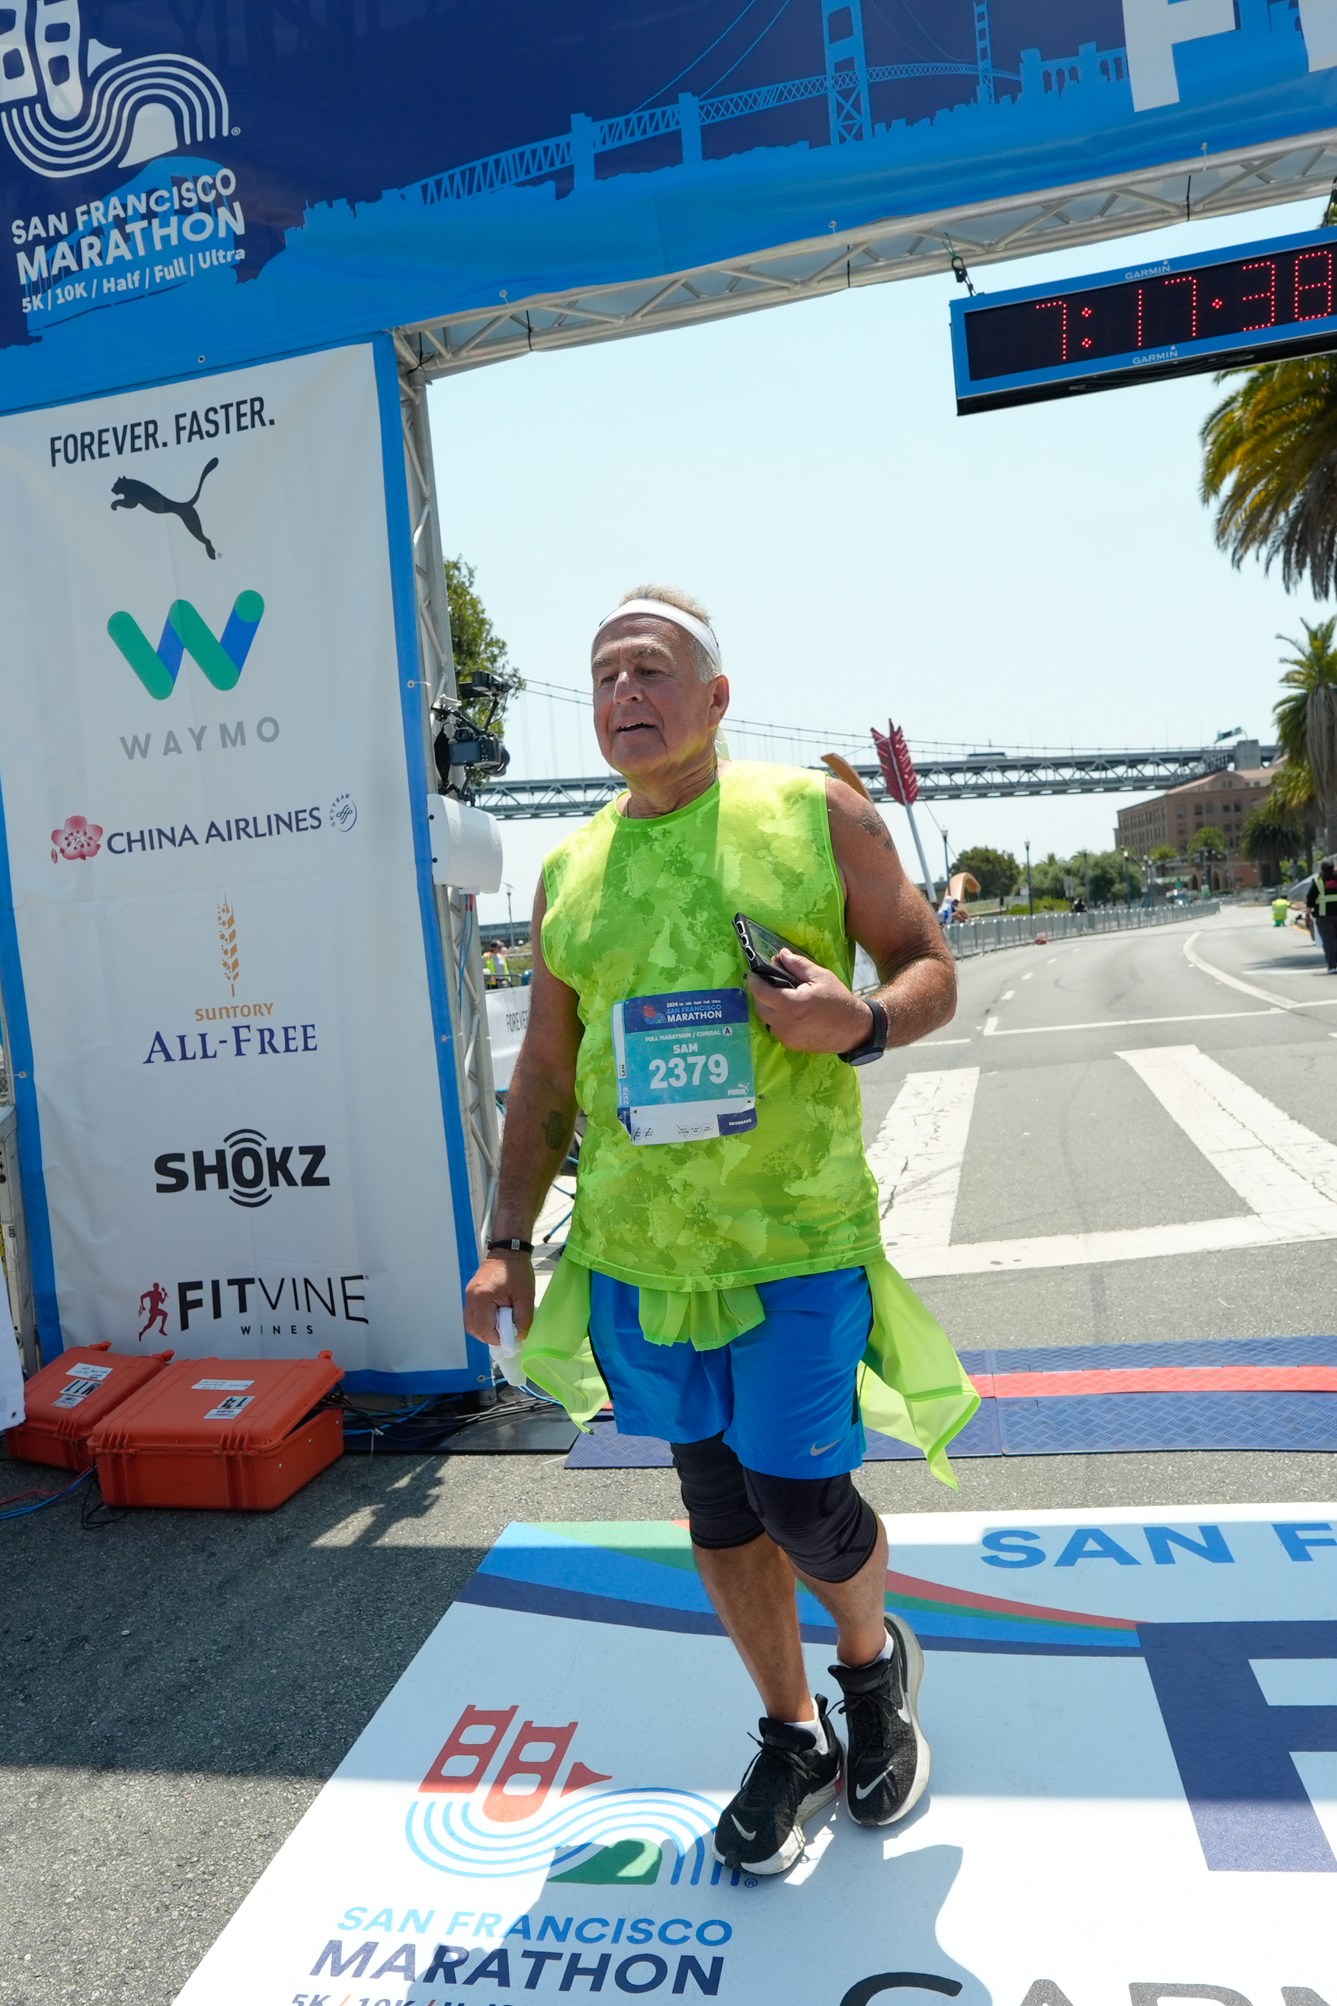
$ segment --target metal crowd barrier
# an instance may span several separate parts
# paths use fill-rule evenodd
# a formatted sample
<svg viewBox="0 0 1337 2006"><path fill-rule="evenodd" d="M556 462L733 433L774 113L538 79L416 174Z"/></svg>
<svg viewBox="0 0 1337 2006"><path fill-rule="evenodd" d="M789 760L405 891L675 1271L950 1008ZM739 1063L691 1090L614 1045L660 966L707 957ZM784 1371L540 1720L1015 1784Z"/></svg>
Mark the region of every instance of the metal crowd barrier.
<svg viewBox="0 0 1337 2006"><path fill-rule="evenodd" d="M1213 899L1186 906L1112 907L1080 914L1044 912L1020 916L977 917L944 930L954 956L959 959L1008 947L1032 944L1038 934L1045 934L1051 943L1095 934L1139 929L1202 919L1219 913L1221 901Z"/></svg>

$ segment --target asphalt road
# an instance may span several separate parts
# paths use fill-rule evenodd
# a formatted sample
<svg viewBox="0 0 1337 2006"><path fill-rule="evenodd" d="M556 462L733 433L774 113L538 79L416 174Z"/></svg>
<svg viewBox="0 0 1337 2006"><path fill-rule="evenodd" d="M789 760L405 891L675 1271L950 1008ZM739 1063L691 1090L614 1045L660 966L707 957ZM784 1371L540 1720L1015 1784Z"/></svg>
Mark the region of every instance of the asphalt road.
<svg viewBox="0 0 1337 2006"><path fill-rule="evenodd" d="M558 1457L349 1457L274 1516L142 1512L89 1530L66 1505L0 1527L4 1622L0 1645L0 1856L2 2006L81 2006L93 2001L167 2005L508 1520L667 1518L680 1508L664 1472L566 1473ZM959 1017L944 1033L865 1072L867 1134L885 1174L889 1226L921 1291L963 1347L1331 1332L1337 1222L1324 1238L1337 1188L1326 1151L1337 1143L1337 988L1302 937L1249 910L1157 931L1015 950L962 964ZM874 1505L898 1512L1337 1498L1337 1458L1319 1455L1109 1455L961 1461L959 1492L942 1490L917 1463L872 1465L863 1482Z"/></svg>

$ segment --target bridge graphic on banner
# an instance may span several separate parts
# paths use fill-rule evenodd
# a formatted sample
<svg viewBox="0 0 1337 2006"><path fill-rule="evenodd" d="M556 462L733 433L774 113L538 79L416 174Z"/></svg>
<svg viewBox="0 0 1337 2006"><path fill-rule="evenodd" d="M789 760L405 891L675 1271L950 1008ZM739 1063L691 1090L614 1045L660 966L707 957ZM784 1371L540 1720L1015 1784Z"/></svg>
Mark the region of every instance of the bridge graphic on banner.
<svg viewBox="0 0 1337 2006"><path fill-rule="evenodd" d="M860 0L820 0L827 67L821 73L703 96L683 92L671 104L648 104L600 120L573 113L569 132L520 145L457 166L416 184L423 203L463 200L558 175L568 176L573 190L595 182L599 157L675 134L680 142L682 167L702 164L702 132L709 127L826 98L831 146L863 143L889 130L874 120L872 90L884 85L942 77L974 78L976 106L992 108L999 102L998 85L1013 86L1003 94L1027 105L1096 84L1129 90L1127 50L1121 46L1102 50L1092 41L1070 56L1045 59L1037 49L1022 50L1019 71L998 70L993 63L988 0L973 0L975 59L868 64Z"/></svg>

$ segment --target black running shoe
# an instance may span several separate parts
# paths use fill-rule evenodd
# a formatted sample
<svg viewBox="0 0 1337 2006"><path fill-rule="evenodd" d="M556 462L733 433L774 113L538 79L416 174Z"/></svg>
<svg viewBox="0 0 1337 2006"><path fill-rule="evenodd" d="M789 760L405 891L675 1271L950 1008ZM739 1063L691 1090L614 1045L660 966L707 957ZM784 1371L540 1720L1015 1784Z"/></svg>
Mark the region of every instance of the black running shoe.
<svg viewBox="0 0 1337 2006"><path fill-rule="evenodd" d="M921 1797L929 1780L930 1750L917 1719L917 1701L923 1670L923 1653L910 1627L898 1616L887 1616L887 1628L895 1643L891 1659L859 1670L837 1664L829 1668L845 1694L841 1708L846 1718L848 1746L846 1803L850 1814L859 1824L881 1827L905 1816Z"/></svg>
<svg viewBox="0 0 1337 2006"><path fill-rule="evenodd" d="M804 1849L803 1822L832 1800L841 1784L844 1750L828 1723L826 1702L819 1697L815 1706L828 1743L825 1754L816 1748L810 1738L785 1722L766 1717L760 1721L760 1750L749 1766L739 1790L721 1816L715 1831L714 1857L726 1866L759 1876L783 1873L797 1861Z"/></svg>

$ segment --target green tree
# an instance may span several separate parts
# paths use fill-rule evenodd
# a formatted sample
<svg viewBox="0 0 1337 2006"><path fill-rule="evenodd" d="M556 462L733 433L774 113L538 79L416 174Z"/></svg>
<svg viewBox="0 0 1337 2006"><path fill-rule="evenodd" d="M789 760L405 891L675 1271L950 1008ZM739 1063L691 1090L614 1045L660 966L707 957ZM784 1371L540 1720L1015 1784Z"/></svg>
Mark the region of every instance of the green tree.
<svg viewBox="0 0 1337 2006"><path fill-rule="evenodd" d="M1139 899L1143 890L1143 877L1139 866L1131 857L1126 860L1120 849L1089 854L1088 871L1092 903L1102 904ZM1079 854L1070 867L1070 874L1080 879L1082 858Z"/></svg>
<svg viewBox="0 0 1337 2006"><path fill-rule="evenodd" d="M1202 869L1210 883L1213 865L1227 861L1229 854L1229 840L1224 831L1215 825L1207 825L1195 831L1187 846L1187 854L1190 860Z"/></svg>
<svg viewBox="0 0 1337 2006"><path fill-rule="evenodd" d="M445 569L452 649L457 685L462 685L479 672L498 679L505 685L495 699L483 696L462 699L462 708L471 723L504 736L505 714L511 698L526 685L510 663L507 645L496 631L475 587L476 569L461 557L445 559Z"/></svg>
<svg viewBox="0 0 1337 2006"><path fill-rule="evenodd" d="M1081 878L1080 862L1075 874L1067 862L1050 852L1043 859L1033 860L1031 873L1034 896L1038 899L1063 899L1066 895L1064 878L1070 874ZM1021 889L1025 889L1023 881ZM1021 875L1024 881L1024 871Z"/></svg>
<svg viewBox="0 0 1337 2006"><path fill-rule="evenodd" d="M1176 861L1179 853L1174 846L1166 843L1153 846L1149 853L1150 860L1154 863L1168 863Z"/></svg>
<svg viewBox="0 0 1337 2006"><path fill-rule="evenodd" d="M1012 892L1022 874L1016 858L1010 853L983 846L976 846L960 852L952 870L971 873L979 883L982 896L991 899L1002 898Z"/></svg>
<svg viewBox="0 0 1337 2006"><path fill-rule="evenodd" d="M1241 833L1240 849L1243 855L1259 865L1261 881L1266 885L1277 883L1284 861L1300 859L1307 847L1307 832L1285 809L1277 804L1272 789L1245 819Z"/></svg>
<svg viewBox="0 0 1337 2006"><path fill-rule="evenodd" d="M1337 581L1337 356L1328 354L1284 360L1242 372L1223 372L1216 381L1237 384L1207 418L1201 433L1203 459L1200 494L1204 504L1216 504L1214 539L1238 569L1249 555L1260 557L1266 570L1279 559L1284 586L1290 591L1307 580L1318 597L1328 597Z"/></svg>
<svg viewBox="0 0 1337 2006"><path fill-rule="evenodd" d="M1303 642L1281 635L1276 637L1296 652L1282 659L1288 666L1282 678L1283 693L1274 708L1274 719L1286 765L1271 789L1295 817L1311 811L1325 846L1331 843L1337 818L1337 648L1334 644L1337 616L1318 623L1301 622L1306 634Z"/></svg>

